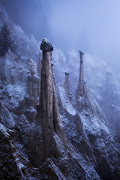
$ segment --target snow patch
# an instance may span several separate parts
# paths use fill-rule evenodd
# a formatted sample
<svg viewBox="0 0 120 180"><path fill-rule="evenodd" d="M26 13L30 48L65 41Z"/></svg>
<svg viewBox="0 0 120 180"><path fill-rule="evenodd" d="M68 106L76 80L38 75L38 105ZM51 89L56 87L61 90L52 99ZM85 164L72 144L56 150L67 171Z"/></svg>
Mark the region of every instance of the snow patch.
<svg viewBox="0 0 120 180"><path fill-rule="evenodd" d="M76 113L76 111L72 105L68 97L67 96L67 95L64 88L59 86L58 89L59 87L60 96L62 103L63 107L72 115L75 115Z"/></svg>
<svg viewBox="0 0 120 180"><path fill-rule="evenodd" d="M8 131L6 127L0 123L0 130L5 136L5 137L9 138L10 135L9 134L7 131Z"/></svg>

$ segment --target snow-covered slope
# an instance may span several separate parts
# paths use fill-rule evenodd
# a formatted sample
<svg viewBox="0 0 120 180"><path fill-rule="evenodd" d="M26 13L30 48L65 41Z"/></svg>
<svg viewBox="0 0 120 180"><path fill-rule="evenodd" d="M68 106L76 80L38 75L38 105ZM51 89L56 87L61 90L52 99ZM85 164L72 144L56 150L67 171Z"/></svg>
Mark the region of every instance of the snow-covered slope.
<svg viewBox="0 0 120 180"><path fill-rule="evenodd" d="M120 95L119 97L120 92L119 79L118 77L112 69L106 62L102 61L91 55L86 53L84 56L84 76L85 82L90 91L101 107L109 123L112 127L112 129L117 130L119 130L120 126ZM63 86L65 79L65 72L69 72L70 93L72 93L72 97L74 100L74 96L78 85L79 72L80 60L79 53L74 50L69 51L69 56L67 60L66 58L62 52L63 51L57 50L55 48L55 52L53 52L53 58L54 70L56 82L58 85ZM110 77L107 77L109 73L110 75L111 73ZM107 92L110 91L110 93Z"/></svg>
<svg viewBox="0 0 120 180"><path fill-rule="evenodd" d="M19 25L14 24L14 23L8 15L6 11L0 2L0 30L2 26L6 23L8 26L11 32L11 36L14 40L14 41L18 48L16 50L16 55L23 59L25 59L30 58L30 57L36 61L38 60L39 50L40 41L39 43L34 37L34 35L33 35L30 37L27 36Z"/></svg>
<svg viewBox="0 0 120 180"><path fill-rule="evenodd" d="M101 178L106 179L118 178L120 173L119 154L116 150L114 139L108 126L102 110L96 101L92 96L90 92L87 89L87 97L81 97L79 100L80 104L82 104L82 108L80 112L77 110L77 106L75 107L68 99L68 94L60 87L58 87L59 91L60 97L59 96L61 107L60 105L61 116L63 120L66 132L67 139L71 142L70 143L77 149L74 149L73 156L76 156L77 152L80 152L79 156L83 155L85 155L81 157L80 165L85 162L86 158L91 162L91 170L88 164L90 163L84 164L84 168L87 168L89 175L94 171L97 170L97 172ZM87 179L98 179L100 178L94 175L94 177L87 177ZM81 178L79 172L76 176L76 180L77 179ZM73 164L73 174L76 169ZM71 151L71 145L69 148L70 148Z"/></svg>

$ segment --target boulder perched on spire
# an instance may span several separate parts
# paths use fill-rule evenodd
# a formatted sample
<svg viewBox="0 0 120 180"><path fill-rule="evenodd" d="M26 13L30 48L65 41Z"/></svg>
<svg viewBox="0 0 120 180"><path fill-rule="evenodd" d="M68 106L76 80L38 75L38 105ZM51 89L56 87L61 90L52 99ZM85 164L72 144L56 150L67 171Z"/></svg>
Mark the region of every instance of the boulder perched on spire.
<svg viewBox="0 0 120 180"><path fill-rule="evenodd" d="M45 38L44 38L40 46L40 49L44 51L53 51L53 47L51 43Z"/></svg>
<svg viewBox="0 0 120 180"><path fill-rule="evenodd" d="M43 40L40 47L42 50L42 61L41 76L41 80L40 101L39 105L38 110L37 120L41 127L41 132L42 138L41 136L41 141L38 145L37 149L41 150L40 151L36 156L37 167L42 165L46 162L48 158L51 158L57 167L60 167L60 169L64 175L68 176L69 172L69 158L67 152L66 138L64 130L64 127L60 116L57 98L54 85L53 72L51 60L52 60L52 56L53 46L45 39L43 39ZM62 150L62 154L59 148L60 146Z"/></svg>

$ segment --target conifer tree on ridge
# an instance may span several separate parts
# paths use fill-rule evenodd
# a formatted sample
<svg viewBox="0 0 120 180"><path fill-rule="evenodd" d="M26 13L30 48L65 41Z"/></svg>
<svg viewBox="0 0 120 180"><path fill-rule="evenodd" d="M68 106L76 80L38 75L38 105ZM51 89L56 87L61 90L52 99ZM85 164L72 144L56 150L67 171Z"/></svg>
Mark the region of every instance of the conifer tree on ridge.
<svg viewBox="0 0 120 180"><path fill-rule="evenodd" d="M13 52L16 50L16 46L14 40L12 40L11 35L11 33L7 25L8 24L4 24L0 32L0 56L4 56L8 51L9 49Z"/></svg>

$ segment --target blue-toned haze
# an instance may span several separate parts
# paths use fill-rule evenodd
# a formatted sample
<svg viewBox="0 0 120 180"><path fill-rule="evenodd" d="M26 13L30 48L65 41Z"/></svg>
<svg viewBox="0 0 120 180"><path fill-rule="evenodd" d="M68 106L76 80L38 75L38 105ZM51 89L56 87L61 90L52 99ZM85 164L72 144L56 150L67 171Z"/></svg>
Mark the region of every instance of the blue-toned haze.
<svg viewBox="0 0 120 180"><path fill-rule="evenodd" d="M11 17L16 23L20 25L27 34L34 34L36 38L41 40L46 36L57 48L61 48L66 54L72 48L77 50L81 50L89 53L108 62L112 66L119 67L120 55L120 1L118 0L57 0L30 0L23 1L25 0L18 1L14 0L8 1L10 0L1 0L7 9Z"/></svg>

